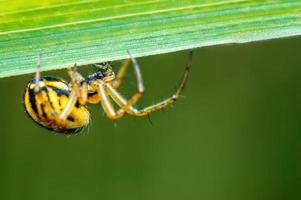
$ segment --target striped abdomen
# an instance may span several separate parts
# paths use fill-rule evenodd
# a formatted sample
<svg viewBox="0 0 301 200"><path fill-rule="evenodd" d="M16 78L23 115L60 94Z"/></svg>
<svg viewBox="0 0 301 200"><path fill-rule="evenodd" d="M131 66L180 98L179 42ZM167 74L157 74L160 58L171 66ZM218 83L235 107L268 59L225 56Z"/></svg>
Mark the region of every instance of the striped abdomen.
<svg viewBox="0 0 301 200"><path fill-rule="evenodd" d="M35 93L35 79L32 79L28 84L25 90L24 95L24 101L23 101L25 109L28 114L35 122L44 127L53 131L61 133L74 133L79 131L85 127L89 124L90 116L88 111L85 106L82 106L77 104L73 107L71 112L66 120L60 120L59 117L60 114L66 105L68 101L69 97L69 89L67 84L64 80L53 77L42 77L39 82L39 91Z"/></svg>

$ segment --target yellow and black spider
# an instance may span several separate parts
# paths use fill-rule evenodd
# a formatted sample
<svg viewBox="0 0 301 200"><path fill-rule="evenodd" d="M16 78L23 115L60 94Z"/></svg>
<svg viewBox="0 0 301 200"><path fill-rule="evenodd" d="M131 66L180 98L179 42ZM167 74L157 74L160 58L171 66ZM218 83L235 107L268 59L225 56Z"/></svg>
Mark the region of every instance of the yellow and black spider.
<svg viewBox="0 0 301 200"><path fill-rule="evenodd" d="M90 75L85 78L76 71L76 65L68 70L71 80L70 84L61 78L47 76L41 78L40 71L40 58L37 59L37 69L35 77L27 85L25 90L23 103L26 111L30 117L38 124L50 130L61 133L69 134L78 132L88 125L90 120L90 115L86 107L86 103L96 104L100 103L108 117L113 120L121 118L125 113L136 116L145 116L152 112L163 108L173 103L178 99L187 79L192 59L192 51L190 51L184 73L181 81L175 93L170 97L160 102L141 109L136 109L134 106L144 93L144 88L143 81L139 66L135 58L128 52L129 57L120 68L116 76L109 63L94 64L98 71ZM133 63L135 74L137 78L137 92L127 101L116 89L120 86L127 69L131 62ZM116 112L111 100L117 104L119 108Z"/></svg>

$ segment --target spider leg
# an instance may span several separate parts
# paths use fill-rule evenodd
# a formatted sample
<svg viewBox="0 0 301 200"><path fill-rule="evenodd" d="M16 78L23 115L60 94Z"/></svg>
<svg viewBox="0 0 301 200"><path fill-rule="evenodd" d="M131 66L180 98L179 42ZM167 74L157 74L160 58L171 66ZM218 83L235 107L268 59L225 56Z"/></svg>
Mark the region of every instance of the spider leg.
<svg viewBox="0 0 301 200"><path fill-rule="evenodd" d="M84 78L79 72L78 73L76 69L76 65L75 63L74 67L68 69L68 73L71 78L71 89L76 92L77 97L79 102L79 104L83 105L86 103L88 94L88 84L84 82L83 83Z"/></svg>
<svg viewBox="0 0 301 200"><path fill-rule="evenodd" d="M84 77L78 72L77 71L77 64L74 64L74 66L70 68L68 68L68 73L72 80L73 81L78 82L78 83L84 80Z"/></svg>
<svg viewBox="0 0 301 200"><path fill-rule="evenodd" d="M176 101L171 98L174 98L174 95L171 97L165 100L158 103L144 108L140 110L135 109L131 103L124 98L123 98L121 94L117 91L109 84L105 84L106 87L110 95L114 101L119 106L126 112L131 115L139 116L143 116L147 115L152 112L156 110L161 109Z"/></svg>
<svg viewBox="0 0 301 200"><path fill-rule="evenodd" d="M100 80L98 83L99 83L98 88L98 95L100 95L101 99L100 101L103 108L106 114L110 119L115 120L119 119L120 118L124 115L124 110L122 109L120 109L116 112L108 97L105 86L103 85L105 84L104 82Z"/></svg>
<svg viewBox="0 0 301 200"><path fill-rule="evenodd" d="M80 84L80 82L84 80L84 78L81 74L77 72L76 67L76 63L73 68L68 68L68 73L71 78L71 85L69 86L71 91L70 92L68 101L66 105L60 114L59 117L60 120L64 120L69 116L73 109L77 101L79 104L83 105L85 104L87 100L88 86L86 83Z"/></svg>
<svg viewBox="0 0 301 200"><path fill-rule="evenodd" d="M117 89L121 84L125 75L129 65L131 61L131 59L129 58L125 60L119 69L119 70L116 75L116 79L114 80L112 84L113 84L113 87Z"/></svg>
<svg viewBox="0 0 301 200"><path fill-rule="evenodd" d="M39 54L36 60L36 66L35 81L34 91L36 94L40 92L40 88L41 74L41 69L40 71L41 65L41 54ZM47 103L50 109L51 109L51 113L54 115L57 113L54 110L53 106L49 102ZM48 98L47 96L46 98ZM42 81L43 83L43 80Z"/></svg>
<svg viewBox="0 0 301 200"><path fill-rule="evenodd" d="M128 50L129 59L125 62L127 62L126 69L131 61L133 63L134 71L136 76L137 82L137 91L128 101L123 98L115 89L117 88L115 87L114 86L114 81L112 85L108 83L104 83L107 88L110 92L109 92L114 101L121 107L126 111L128 111L130 112L128 108L137 103L138 100L143 96L144 92L144 87L143 80L141 72L139 65L137 61L131 54ZM125 69L124 71L121 73L125 73Z"/></svg>
<svg viewBox="0 0 301 200"><path fill-rule="evenodd" d="M139 90L142 94L144 89L143 85L143 81L141 73L140 68L137 61L136 60L131 54L128 49L127 52L129 56L129 58L125 60L121 67L120 68L116 76L116 78L112 83L113 88L117 89L121 84L130 63L132 62L134 67L135 74L137 78L138 92Z"/></svg>
<svg viewBox="0 0 301 200"><path fill-rule="evenodd" d="M41 77L40 67L41 69L41 54L39 54L36 60L36 67L35 82L35 86L34 91L35 93L39 92L40 88L39 86L39 82Z"/></svg>
<svg viewBox="0 0 301 200"><path fill-rule="evenodd" d="M128 101L113 87L110 83L105 83L104 81L103 85L104 84L106 90L110 96L117 105L122 108L123 107L127 105Z"/></svg>
<svg viewBox="0 0 301 200"><path fill-rule="evenodd" d="M144 86L142 76L139 65L135 58L131 55L129 51L128 50L128 54L133 64L135 73L137 80L137 90L135 94L129 99L126 105L125 107L124 105L124 109L127 110L127 108L137 103L139 99L143 96L144 92Z"/></svg>
<svg viewBox="0 0 301 200"><path fill-rule="evenodd" d="M166 99L155 104L149 106L142 109L137 110L137 109L133 107L132 101L126 101L110 84L106 84L106 86L113 100L120 106L129 114L139 116L144 116L154 111L164 108L173 103L179 98L182 91L184 87L186 81L188 77L189 71L191 67L192 59L192 51L190 51L184 73L181 80L179 85L175 93L170 97Z"/></svg>
<svg viewBox="0 0 301 200"><path fill-rule="evenodd" d="M173 95L166 99L157 103L144 108L139 110L137 110L134 108L132 108L134 112L135 115L140 116L148 115L150 113L157 110L164 108L173 103L179 98L182 91L185 85L185 83L188 77L192 62L192 51L190 51L188 57L187 61L182 78L176 91Z"/></svg>
<svg viewBox="0 0 301 200"><path fill-rule="evenodd" d="M69 95L69 99L66 105L60 114L59 117L60 120L66 120L66 119L70 114L72 112L73 108L75 105L77 101L77 97L76 92L72 90L70 94Z"/></svg>

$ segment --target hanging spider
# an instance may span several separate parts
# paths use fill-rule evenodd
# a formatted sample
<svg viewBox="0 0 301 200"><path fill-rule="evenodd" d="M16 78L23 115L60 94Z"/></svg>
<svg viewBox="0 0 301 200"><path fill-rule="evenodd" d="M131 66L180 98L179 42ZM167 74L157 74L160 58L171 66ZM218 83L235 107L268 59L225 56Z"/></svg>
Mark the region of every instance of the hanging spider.
<svg viewBox="0 0 301 200"><path fill-rule="evenodd" d="M97 68L97 72L90 75L85 78L76 71L76 64L67 70L71 78L70 84L61 78L46 76L41 78L40 71L40 56L37 60L37 68L35 76L27 85L24 94L23 101L25 109L32 120L43 127L56 132L61 133L69 134L78 132L88 125L90 120L90 114L86 107L86 103L95 104L101 104L107 116L112 120L116 120L122 117L125 113L136 116L145 116L152 112L163 108L173 103L178 99L187 79L192 59L192 51L190 51L184 73L181 81L175 93L170 97L157 103L138 110L134 106L144 93L144 88L143 81L139 66L135 58L128 52L129 57L120 68L116 76L109 63L93 64ZM116 90L120 85L127 70L131 62L132 62L137 80L137 91L128 101ZM116 111L111 101L116 103L119 109Z"/></svg>

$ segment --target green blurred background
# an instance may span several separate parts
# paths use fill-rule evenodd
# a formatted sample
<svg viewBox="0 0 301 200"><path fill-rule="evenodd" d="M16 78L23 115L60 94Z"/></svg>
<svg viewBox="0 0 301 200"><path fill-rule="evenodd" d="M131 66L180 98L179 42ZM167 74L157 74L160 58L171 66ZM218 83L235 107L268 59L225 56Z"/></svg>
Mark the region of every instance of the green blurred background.
<svg viewBox="0 0 301 200"><path fill-rule="evenodd" d="M237 44L202 48L194 50L193 65L188 83L183 94L185 98L180 99L173 107L151 114L151 124L148 118L125 117L114 123L105 117L99 105L89 105L93 120L88 133L69 137L62 135L55 135L33 123L24 112L22 104L22 94L26 83L34 74L22 76L0 79L1 96L0 101L1 110L0 159L0 199L26 199L31 200L76 199L129 199L133 200L148 199L171 199L175 200L190 199L232 199L300 199L301 173L301 37L286 39L260 42L248 44ZM184 51L170 54L139 58L145 81L146 93L140 105L147 105L170 95L179 81L188 52ZM120 91L128 97L135 89L135 80L132 71L127 76L124 84ZM66 70L45 72L67 78ZM84 73L89 73L89 68L79 68Z"/></svg>

